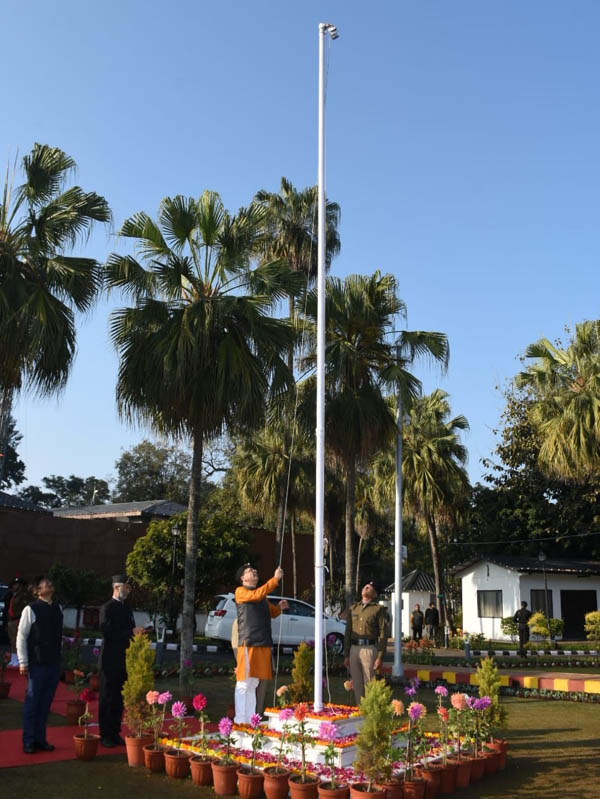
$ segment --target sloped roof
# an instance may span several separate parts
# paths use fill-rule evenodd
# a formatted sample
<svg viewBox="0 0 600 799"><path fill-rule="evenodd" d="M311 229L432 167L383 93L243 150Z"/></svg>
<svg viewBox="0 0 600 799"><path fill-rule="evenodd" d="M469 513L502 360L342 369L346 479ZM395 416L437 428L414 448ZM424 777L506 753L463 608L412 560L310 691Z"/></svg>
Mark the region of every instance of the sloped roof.
<svg viewBox="0 0 600 799"><path fill-rule="evenodd" d="M168 517L185 512L187 508L179 503L157 499L144 501L95 505L72 508L60 508L53 511L54 515L59 517L82 518L112 518L135 517L143 518L158 517Z"/></svg>
<svg viewBox="0 0 600 799"><path fill-rule="evenodd" d="M402 592L415 591L435 593L435 583L433 577L418 569L416 569L403 576L402 583ZM385 589L384 593L392 593L395 589L395 583L393 583Z"/></svg>
<svg viewBox="0 0 600 799"><path fill-rule="evenodd" d="M4 508L11 509L29 511L49 514L50 511L34 503L9 494L0 490L0 508Z"/></svg>
<svg viewBox="0 0 600 799"><path fill-rule="evenodd" d="M544 571L548 573L574 574L582 576L600 574L600 561L553 558L548 558L542 563L537 557L492 555L494 556L475 558L454 567L449 571L454 575L458 575L480 562L487 562L514 571L529 573L540 573Z"/></svg>

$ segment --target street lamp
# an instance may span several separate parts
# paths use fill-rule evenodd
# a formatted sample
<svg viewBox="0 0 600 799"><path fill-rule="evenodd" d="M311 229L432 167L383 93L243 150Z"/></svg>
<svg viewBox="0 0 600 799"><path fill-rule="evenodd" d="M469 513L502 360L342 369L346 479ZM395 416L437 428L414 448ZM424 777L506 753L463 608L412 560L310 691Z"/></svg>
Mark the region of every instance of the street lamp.
<svg viewBox="0 0 600 799"><path fill-rule="evenodd" d="M176 551L177 543L181 530L180 525L177 521L173 526L171 530L173 539L172 550L172 567L170 591L169 612L169 622L174 632L176 631L176 618L174 621L174 598L175 582L176 560Z"/></svg>
<svg viewBox="0 0 600 799"><path fill-rule="evenodd" d="M551 641L552 639L550 628L550 618L548 606L547 574L546 576L545 562L547 558L546 554L541 550L538 554L538 559L542 566L544 581L544 591L545 611L548 627L549 637Z"/></svg>

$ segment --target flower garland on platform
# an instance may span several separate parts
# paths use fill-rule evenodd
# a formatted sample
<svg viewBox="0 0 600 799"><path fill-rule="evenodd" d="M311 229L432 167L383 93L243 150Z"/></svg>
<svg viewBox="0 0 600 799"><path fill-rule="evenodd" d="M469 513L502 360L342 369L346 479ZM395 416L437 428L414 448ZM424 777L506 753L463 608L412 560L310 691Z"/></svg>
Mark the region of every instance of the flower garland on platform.
<svg viewBox="0 0 600 799"><path fill-rule="evenodd" d="M360 712L358 707L354 706L330 703L324 703L322 711L315 711L312 703L307 703L308 707L306 718L310 720L318 720L316 721L326 720L331 722L336 721L342 721L354 717L360 716ZM280 708L270 707L266 707L264 713L271 713L275 715L279 713Z"/></svg>

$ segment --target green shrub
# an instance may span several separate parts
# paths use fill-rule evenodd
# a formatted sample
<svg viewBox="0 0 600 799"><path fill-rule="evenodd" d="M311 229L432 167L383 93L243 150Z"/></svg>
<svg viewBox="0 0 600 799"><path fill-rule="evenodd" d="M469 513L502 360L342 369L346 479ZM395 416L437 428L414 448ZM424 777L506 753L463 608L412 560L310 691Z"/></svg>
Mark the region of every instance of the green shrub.
<svg viewBox="0 0 600 799"><path fill-rule="evenodd" d="M501 629L504 634L510 636L511 641L515 641L518 636L518 625L513 616L502 618L501 623Z"/></svg>
<svg viewBox="0 0 600 799"><path fill-rule="evenodd" d="M363 722L356 739L356 745L358 752L358 756L353 765L356 771L363 773L368 781L367 791L371 791L374 783L388 782L392 774L392 763L390 755L390 742L392 737L394 721L391 702L392 698L392 691L383 680L373 680L366 685L365 696L361 699L360 710Z"/></svg>
<svg viewBox="0 0 600 799"><path fill-rule="evenodd" d="M593 611L585 615L585 629L588 640L595 642L600 642L600 611Z"/></svg>
<svg viewBox="0 0 600 799"><path fill-rule="evenodd" d="M507 725L507 710L500 702L500 685L501 683L499 671L492 657L485 657L481 662L477 669L477 673L479 681L478 691L480 697L487 696L493 701L488 709L483 711L486 729L492 738L494 728L504 729Z"/></svg>
<svg viewBox="0 0 600 799"><path fill-rule="evenodd" d="M127 679L123 687L123 698L126 724L133 732L138 737L142 735L150 714L150 707L146 700L146 694L154 688L154 663L155 655L150 646L150 639L143 633L136 633L132 639L126 652L126 663Z"/></svg>
<svg viewBox="0 0 600 799"><path fill-rule="evenodd" d="M313 649L304 642L302 642L294 654L293 661L294 664L291 672L292 682L289 687L289 703L294 704L311 701L313 693L313 682L311 676L311 670L313 666L314 656Z"/></svg>

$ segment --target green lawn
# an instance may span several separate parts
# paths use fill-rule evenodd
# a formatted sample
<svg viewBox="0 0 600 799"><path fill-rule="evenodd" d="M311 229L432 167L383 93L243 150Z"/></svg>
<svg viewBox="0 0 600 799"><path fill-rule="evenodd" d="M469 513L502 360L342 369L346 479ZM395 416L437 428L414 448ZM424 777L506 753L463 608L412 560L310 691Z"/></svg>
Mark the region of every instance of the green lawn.
<svg viewBox="0 0 600 799"><path fill-rule="evenodd" d="M594 705L504 698L509 714L509 727L507 734L510 744L507 770L459 792L463 799L596 799L600 782L600 709ZM127 768L124 755L97 758L91 763L73 761L8 769L3 770L1 778L3 796L41 793L47 799L79 799L84 791L110 797L126 794L130 791L143 793L149 799L193 795L201 799L215 799L212 790L196 788L190 781L175 781L159 775L151 775L142 770ZM232 700L233 684L230 678L215 677L197 681L196 688L207 696L210 719L218 719ZM19 704L8 701L2 703L0 726L5 729L10 718L20 723ZM435 727L435 698L432 691L420 691L419 698L429 708L428 722ZM332 680L332 700L337 701L349 700L339 680ZM176 687L160 680L156 688ZM400 690L396 695L405 698Z"/></svg>

